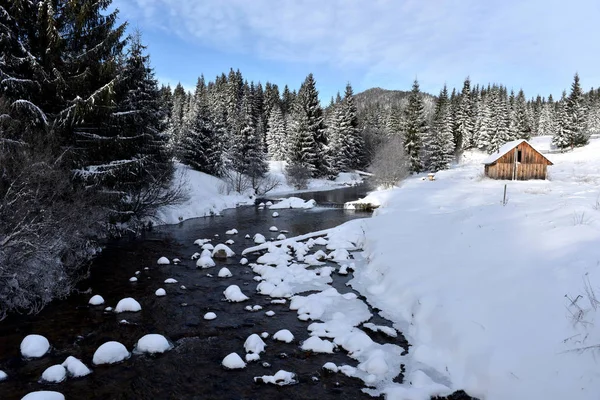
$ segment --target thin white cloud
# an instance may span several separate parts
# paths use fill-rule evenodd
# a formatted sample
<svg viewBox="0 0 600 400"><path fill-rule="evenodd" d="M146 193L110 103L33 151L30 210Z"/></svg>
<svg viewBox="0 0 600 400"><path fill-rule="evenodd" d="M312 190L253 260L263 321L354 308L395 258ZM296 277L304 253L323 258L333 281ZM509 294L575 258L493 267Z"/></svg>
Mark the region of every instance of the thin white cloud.
<svg viewBox="0 0 600 400"><path fill-rule="evenodd" d="M328 65L337 68L362 68L366 83L380 76L413 76L418 73L420 79L437 88L449 78L469 75L487 80L501 79L507 69L522 71L543 68L562 74L582 70L581 63L596 65L598 51L592 56L584 53L593 51L587 42L600 33L594 18L600 14L600 1L533 0L529 1L508 0L278 0L122 0L116 2L126 15L133 13L149 26L170 30L187 40L229 52L254 55L263 59Z"/></svg>

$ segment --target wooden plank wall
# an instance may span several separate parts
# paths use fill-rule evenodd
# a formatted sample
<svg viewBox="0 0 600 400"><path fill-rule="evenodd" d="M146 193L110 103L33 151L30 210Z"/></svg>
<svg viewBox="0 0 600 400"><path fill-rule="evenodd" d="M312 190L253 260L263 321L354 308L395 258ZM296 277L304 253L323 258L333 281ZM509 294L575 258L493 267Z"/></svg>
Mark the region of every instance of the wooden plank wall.
<svg viewBox="0 0 600 400"><path fill-rule="evenodd" d="M541 179L546 179L548 161L540 154L536 151L527 143L523 143L516 147L521 151L521 163L517 164L516 180ZM503 156L494 164L485 166L485 175L493 179L503 179L512 180L513 175L515 151L514 149Z"/></svg>

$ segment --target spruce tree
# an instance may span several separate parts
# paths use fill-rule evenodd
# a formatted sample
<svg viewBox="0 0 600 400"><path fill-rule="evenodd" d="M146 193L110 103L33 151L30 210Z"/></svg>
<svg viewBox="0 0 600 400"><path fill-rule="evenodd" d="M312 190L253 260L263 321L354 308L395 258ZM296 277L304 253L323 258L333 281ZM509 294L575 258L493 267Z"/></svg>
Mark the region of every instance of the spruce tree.
<svg viewBox="0 0 600 400"><path fill-rule="evenodd" d="M464 82L462 91L460 95L460 99L455 122L456 126L455 137L455 145L458 151L464 148L467 149L474 146L474 117L472 114L473 108L470 85L470 78L467 77Z"/></svg>
<svg viewBox="0 0 600 400"><path fill-rule="evenodd" d="M286 141L287 131L285 121L279 104L273 106L267 125L267 143L268 153L271 160L279 160L277 161L285 160L287 156L287 139Z"/></svg>
<svg viewBox="0 0 600 400"><path fill-rule="evenodd" d="M555 125L556 129L552 139L552 144L561 149L567 148L573 144L569 124L568 111L566 91L563 91L560 101L555 103Z"/></svg>
<svg viewBox="0 0 600 400"><path fill-rule="evenodd" d="M578 74L575 74L570 93L567 99L566 106L566 133L568 137L570 147L574 147L586 145L589 140L588 134L585 130L586 124L586 112L587 114L585 99L580 84Z"/></svg>
<svg viewBox="0 0 600 400"><path fill-rule="evenodd" d="M523 90L521 89L518 94L516 98L515 105L515 117L516 139L530 139L532 131L531 123L527 109L526 101Z"/></svg>
<svg viewBox="0 0 600 400"><path fill-rule="evenodd" d="M408 103L404 111L404 120L403 129L404 145L406 153L409 158L410 168L411 172L420 173L423 168L421 157L421 152L423 137L426 135L428 128L418 82L415 78L411 92L408 98Z"/></svg>
<svg viewBox="0 0 600 400"><path fill-rule="evenodd" d="M446 86L445 84L437 99L434 114L432 127L429 132L425 143L427 168L434 172L441 170L448 169L454 157L454 146L452 130L453 126L452 116L450 110L450 103Z"/></svg>

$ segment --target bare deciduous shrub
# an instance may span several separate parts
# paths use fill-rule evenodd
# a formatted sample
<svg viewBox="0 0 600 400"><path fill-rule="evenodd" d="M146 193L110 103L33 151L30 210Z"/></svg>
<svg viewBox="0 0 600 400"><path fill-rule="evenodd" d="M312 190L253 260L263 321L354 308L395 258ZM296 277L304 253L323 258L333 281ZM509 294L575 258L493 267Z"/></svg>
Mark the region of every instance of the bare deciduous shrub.
<svg viewBox="0 0 600 400"><path fill-rule="evenodd" d="M398 136L391 136L387 141L383 142L375 153L374 158L368 170L373 173L376 184L385 187L392 187L396 185L403 179L409 175L409 164L404 149L402 138Z"/></svg>
<svg viewBox="0 0 600 400"><path fill-rule="evenodd" d="M275 176L267 175L263 177L259 177L252 179L252 186L256 195L262 196L275 189L281 185L281 181Z"/></svg>

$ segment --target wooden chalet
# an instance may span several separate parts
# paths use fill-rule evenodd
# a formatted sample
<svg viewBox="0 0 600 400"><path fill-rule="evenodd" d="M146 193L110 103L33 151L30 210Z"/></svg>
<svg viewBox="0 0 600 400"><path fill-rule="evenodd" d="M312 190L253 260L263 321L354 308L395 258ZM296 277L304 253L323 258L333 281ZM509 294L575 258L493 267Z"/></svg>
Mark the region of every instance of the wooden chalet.
<svg viewBox="0 0 600 400"><path fill-rule="evenodd" d="M485 176L494 179L516 180L547 179L547 166L554 164L525 140L517 140L506 143L498 151L493 153L483 162L485 166Z"/></svg>

